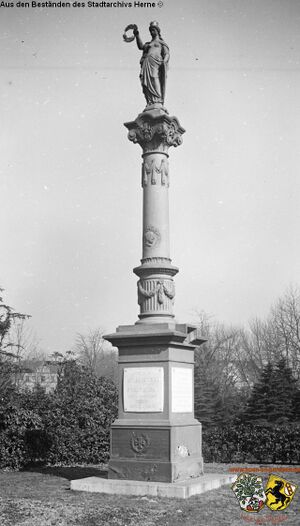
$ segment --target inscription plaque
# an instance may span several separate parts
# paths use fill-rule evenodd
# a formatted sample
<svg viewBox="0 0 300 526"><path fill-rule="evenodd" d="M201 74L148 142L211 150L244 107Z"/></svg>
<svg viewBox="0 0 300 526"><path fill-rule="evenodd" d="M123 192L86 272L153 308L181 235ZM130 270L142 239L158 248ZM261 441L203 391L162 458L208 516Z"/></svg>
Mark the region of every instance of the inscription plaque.
<svg viewBox="0 0 300 526"><path fill-rule="evenodd" d="M180 367L172 367L172 412L177 413L188 413L193 412L193 372L192 368Z"/></svg>
<svg viewBox="0 0 300 526"><path fill-rule="evenodd" d="M163 412L164 400L164 374L163 367L132 367L128 368L124 368L123 387L124 412Z"/></svg>

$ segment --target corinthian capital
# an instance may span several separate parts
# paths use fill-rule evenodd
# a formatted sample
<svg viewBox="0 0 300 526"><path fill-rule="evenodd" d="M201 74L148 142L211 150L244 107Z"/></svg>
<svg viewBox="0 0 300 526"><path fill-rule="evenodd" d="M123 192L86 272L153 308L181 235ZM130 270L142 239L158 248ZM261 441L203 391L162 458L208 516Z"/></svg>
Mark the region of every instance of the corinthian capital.
<svg viewBox="0 0 300 526"><path fill-rule="evenodd" d="M166 153L171 146L176 147L182 143L182 136L185 131L181 126L177 118L173 116L172 117L158 110L153 110L151 111L147 111L139 115L134 121L125 123L126 128L129 130L128 137L129 140L140 145L144 152L156 151Z"/></svg>

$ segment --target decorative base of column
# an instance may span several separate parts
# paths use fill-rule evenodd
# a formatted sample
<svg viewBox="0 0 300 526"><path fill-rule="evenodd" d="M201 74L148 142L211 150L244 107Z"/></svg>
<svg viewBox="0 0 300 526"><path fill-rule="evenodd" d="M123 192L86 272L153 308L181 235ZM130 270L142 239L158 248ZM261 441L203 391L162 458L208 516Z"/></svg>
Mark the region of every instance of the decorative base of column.
<svg viewBox="0 0 300 526"><path fill-rule="evenodd" d="M104 337L119 349L119 417L113 424L111 430L111 448L108 472L109 478L116 479L160 482L174 482L200 476L203 472L201 425L194 417L194 347L204 342L195 327L182 324L160 322L156 324L145 324L118 327L117 333Z"/></svg>
<svg viewBox="0 0 300 526"><path fill-rule="evenodd" d="M140 306L139 323L148 323L152 324L174 322L173 306L175 295L175 286L173 278L178 272L178 268L171 264L171 260L167 258L147 258L142 260L142 265L133 269L134 272L140 279L138 283L138 302Z"/></svg>

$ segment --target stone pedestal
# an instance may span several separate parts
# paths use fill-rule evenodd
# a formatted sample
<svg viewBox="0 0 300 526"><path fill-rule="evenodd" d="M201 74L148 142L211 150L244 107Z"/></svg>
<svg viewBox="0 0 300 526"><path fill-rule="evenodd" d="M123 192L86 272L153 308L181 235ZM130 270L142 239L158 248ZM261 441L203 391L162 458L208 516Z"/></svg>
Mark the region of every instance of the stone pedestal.
<svg viewBox="0 0 300 526"><path fill-rule="evenodd" d="M105 337L119 349L119 418L113 424L111 430L111 451L108 478L165 482L174 482L198 476L203 473L203 462L201 450L201 424L194 419L194 347L204 341L199 336L195 328L183 324L167 323L118 327L116 333Z"/></svg>

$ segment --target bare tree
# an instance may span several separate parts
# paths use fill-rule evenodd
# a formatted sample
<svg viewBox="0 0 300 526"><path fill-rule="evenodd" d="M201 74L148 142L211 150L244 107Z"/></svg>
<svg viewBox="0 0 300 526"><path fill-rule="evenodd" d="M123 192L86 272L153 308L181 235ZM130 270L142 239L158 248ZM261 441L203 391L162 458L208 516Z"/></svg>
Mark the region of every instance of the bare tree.
<svg viewBox="0 0 300 526"><path fill-rule="evenodd" d="M22 363L40 361L45 359L45 354L40 346L38 341L34 333L31 328L27 325L25 320L22 319L15 322L11 330L12 351L18 358Z"/></svg>
<svg viewBox="0 0 300 526"><path fill-rule="evenodd" d="M117 350L107 341L103 337L103 330L99 328L91 330L86 334L78 334L76 340L74 350L80 362L90 370L94 374L98 376L106 376L116 381L117 377Z"/></svg>
<svg viewBox="0 0 300 526"><path fill-rule="evenodd" d="M201 396L205 396L203 389L212 394L207 394L208 397L213 396L218 396L221 402L223 416L230 413L232 409L233 401L242 384L240 370L236 358L239 354L243 334L240 328L231 326L226 326L213 320L213 317L202 312L198 313L199 321L198 326L202 333L203 337L207 338L207 342L199 347L196 351L195 356L195 398L201 400ZM218 394L213 395L213 391Z"/></svg>
<svg viewBox="0 0 300 526"><path fill-rule="evenodd" d="M248 391L258 379L262 369L266 363L272 361L273 351L274 347L273 342L274 336L270 330L268 321L266 322L256 319L250 322L248 330L244 329L241 329L240 334L240 343L239 348L235 349L235 362L238 369L241 383Z"/></svg>
<svg viewBox="0 0 300 526"><path fill-rule="evenodd" d="M21 322L31 317L30 315L18 313L14 309L3 302L3 298L0 296L0 353L4 356L6 355L17 356L20 351L17 346L17 342L13 340L12 332L18 322ZM16 353L12 352L12 348L15 348ZM5 290L0 288L0 294Z"/></svg>
<svg viewBox="0 0 300 526"><path fill-rule="evenodd" d="M292 370L295 378L300 379L300 291L298 287L293 286L288 288L286 292L275 304L271 309L269 316L264 320L256 318L250 322L247 330L243 329L240 333L241 337L239 346L235 348L235 360L239 373L241 382L248 388L252 387L254 383L258 381L262 370L268 363L276 364L284 357L287 364Z"/></svg>
<svg viewBox="0 0 300 526"><path fill-rule="evenodd" d="M277 352L281 357L285 358L288 366L290 366L294 374L299 381L300 377L300 290L298 286L290 286L284 295L280 298L272 309L270 318L272 331L276 334L277 340Z"/></svg>
<svg viewBox="0 0 300 526"><path fill-rule="evenodd" d="M20 360L19 360L22 350L22 345L17 342L14 338L14 334L13 333L18 324L29 318L31 316L17 312L11 307L9 305L5 304L2 297L0 297L0 392L5 392L8 386L12 384L13 379L20 368ZM0 289L0 293L2 293L4 289Z"/></svg>

